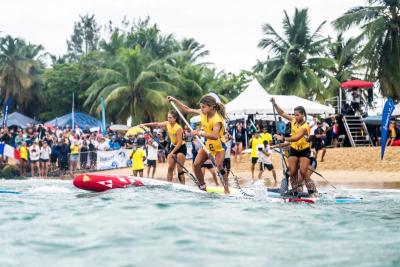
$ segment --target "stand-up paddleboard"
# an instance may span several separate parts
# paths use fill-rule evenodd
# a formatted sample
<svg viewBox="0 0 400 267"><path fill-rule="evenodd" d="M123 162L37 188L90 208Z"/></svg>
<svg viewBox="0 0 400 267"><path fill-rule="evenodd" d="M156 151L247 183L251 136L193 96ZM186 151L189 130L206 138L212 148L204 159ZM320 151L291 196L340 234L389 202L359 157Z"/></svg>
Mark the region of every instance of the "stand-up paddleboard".
<svg viewBox="0 0 400 267"><path fill-rule="evenodd" d="M131 178L127 176L108 175L102 174L92 174L88 173L86 174L80 174L74 178L73 183L77 188L89 191L100 192L106 191L111 189L131 187L132 186L142 186L144 185L140 180Z"/></svg>
<svg viewBox="0 0 400 267"><path fill-rule="evenodd" d="M224 195L224 188L216 186L208 186L206 191L200 190L196 187L174 183L152 179L146 178L133 178L128 176L124 176L100 174L92 174L82 174L75 177L73 184L78 188L89 191L100 192L118 188L123 188L139 186L168 186L174 189L199 193L208 193ZM267 196L271 202L284 202L307 203L315 203L317 198L298 197L284 196L283 198L279 193L273 192L267 192ZM227 197L240 198L252 198L247 196L243 197L239 190L235 188L230 188L231 194Z"/></svg>
<svg viewBox="0 0 400 267"><path fill-rule="evenodd" d="M22 194L19 192L10 190L2 188L0 188L0 194Z"/></svg>

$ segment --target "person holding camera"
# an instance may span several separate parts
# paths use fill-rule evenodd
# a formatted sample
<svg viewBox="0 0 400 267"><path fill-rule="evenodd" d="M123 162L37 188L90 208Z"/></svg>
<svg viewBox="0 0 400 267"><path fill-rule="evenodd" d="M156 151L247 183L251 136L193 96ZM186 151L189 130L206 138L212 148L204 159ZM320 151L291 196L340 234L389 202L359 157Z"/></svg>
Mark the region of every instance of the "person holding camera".
<svg viewBox="0 0 400 267"><path fill-rule="evenodd" d="M261 179L264 171L266 169L269 171L271 171L274 179L274 184L276 185L277 183L276 172L272 163L271 156L273 154L268 141L264 141L263 143L258 145L257 148L257 153L258 159L260 163L260 171L257 179Z"/></svg>

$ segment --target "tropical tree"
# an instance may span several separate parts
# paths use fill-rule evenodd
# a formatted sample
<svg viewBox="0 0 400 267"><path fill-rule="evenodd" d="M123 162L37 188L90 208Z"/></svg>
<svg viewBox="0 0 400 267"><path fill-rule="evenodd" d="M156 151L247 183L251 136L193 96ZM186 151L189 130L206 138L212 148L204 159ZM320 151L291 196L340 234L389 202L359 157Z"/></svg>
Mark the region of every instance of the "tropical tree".
<svg viewBox="0 0 400 267"><path fill-rule="evenodd" d="M330 40L328 45L327 56L331 58L335 61L335 66L330 70L335 78L336 79L332 79L330 84L329 84L327 92L331 94L330 96L338 96L339 93L340 83L348 80L360 78L358 77L362 75L362 71L365 67L365 64L362 64L358 58L359 53L361 48L361 44L354 38L350 38L347 40L344 39L342 34L339 34L334 41Z"/></svg>
<svg viewBox="0 0 400 267"><path fill-rule="evenodd" d="M396 100L400 99L400 0L367 0L368 5L364 6L353 7L342 16L335 20L333 24L339 31L344 31L354 26L359 26L361 30L361 34L357 38L357 40L366 42L359 55L367 62L367 78L379 80L381 89L383 94Z"/></svg>
<svg viewBox="0 0 400 267"><path fill-rule="evenodd" d="M97 23L93 15L89 16L88 14L84 16L79 16L80 20L74 23L73 33L70 38L70 40L67 40L68 55L71 60L77 60L81 56L93 51L97 50L98 44L100 37L100 31L101 27Z"/></svg>
<svg viewBox="0 0 400 267"><path fill-rule="evenodd" d="M24 40L8 36L4 37L0 38L0 86L2 89L0 93L4 101L10 96L13 100L14 106L18 108L20 112L24 112L28 110L29 103L35 98L39 97L37 94L42 85L41 75L44 69L44 63L41 61L43 48L41 45L27 44Z"/></svg>
<svg viewBox="0 0 400 267"><path fill-rule="evenodd" d="M314 32L311 32L309 25L308 10L304 9L299 10L296 8L293 18L290 18L286 11L284 11L283 28L284 36L279 35L275 29L268 23L263 26L264 38L260 40L258 46L262 49L270 48L274 55L263 62L258 62L253 68L261 83L272 93L278 94L297 95L301 97L314 98L320 101L324 99L326 94L325 85L328 81L334 79L328 72L334 65L334 61L323 56L324 50L328 39L321 37L320 32L327 21L320 24Z"/></svg>
<svg viewBox="0 0 400 267"><path fill-rule="evenodd" d="M89 88L87 92L88 96L84 104L90 108L91 113L100 113L101 98L104 97L107 110L111 120L115 122L126 122L127 118L131 115L134 124L147 120L163 119L167 106L165 99L167 92L174 89L165 76L164 65L163 60L153 60L150 53L146 50L138 46L135 48L123 48L119 49L118 56L120 63L119 67L112 68L102 68L97 71L97 78Z"/></svg>

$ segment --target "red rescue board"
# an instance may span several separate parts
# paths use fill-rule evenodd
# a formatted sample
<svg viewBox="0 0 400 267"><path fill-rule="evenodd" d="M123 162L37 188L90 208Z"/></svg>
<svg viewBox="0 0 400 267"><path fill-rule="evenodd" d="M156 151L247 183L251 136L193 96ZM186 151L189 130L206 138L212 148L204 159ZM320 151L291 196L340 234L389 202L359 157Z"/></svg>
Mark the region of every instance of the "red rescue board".
<svg viewBox="0 0 400 267"><path fill-rule="evenodd" d="M81 174L75 177L73 181L74 186L80 189L97 192L101 192L117 188L124 188L132 186L145 186L140 180L133 179L127 176L110 175L102 174L93 174L87 173L89 174Z"/></svg>

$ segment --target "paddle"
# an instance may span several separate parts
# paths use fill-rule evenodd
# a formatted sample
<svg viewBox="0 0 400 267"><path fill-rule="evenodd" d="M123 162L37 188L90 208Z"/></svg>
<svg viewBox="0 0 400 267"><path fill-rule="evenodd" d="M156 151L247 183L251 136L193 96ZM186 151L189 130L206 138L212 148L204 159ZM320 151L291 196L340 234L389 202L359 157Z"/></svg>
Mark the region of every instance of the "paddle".
<svg viewBox="0 0 400 267"><path fill-rule="evenodd" d="M199 143L207 154L207 155L211 162L213 166L217 171L217 174L220 179L221 182L224 187L228 187L228 186L225 182L225 180L223 176L219 170L218 170L216 162L214 157L205 145L203 141L196 135L195 136L196 138ZM186 119L184 117L180 110L177 107L173 101L170 101L170 102L173 107L177 112L182 120L191 131L193 131L193 129Z"/></svg>
<svg viewBox="0 0 400 267"><path fill-rule="evenodd" d="M172 155L172 157L175 161L185 172L193 181L200 189L200 184L197 178L182 164L177 160L176 156ZM143 127L141 127L145 132L147 134L152 138L152 140L156 142L159 146L160 147L167 153L168 153L168 150L157 140L155 138L152 134Z"/></svg>
<svg viewBox="0 0 400 267"><path fill-rule="evenodd" d="M288 179L287 167L286 162L284 158L282 149L280 145L280 141L278 140L276 140L278 144L280 152L281 158L281 165L284 177L281 182L280 193L283 194L288 191L289 182ZM274 104L272 102L275 125L277 128L277 121L276 112Z"/></svg>

